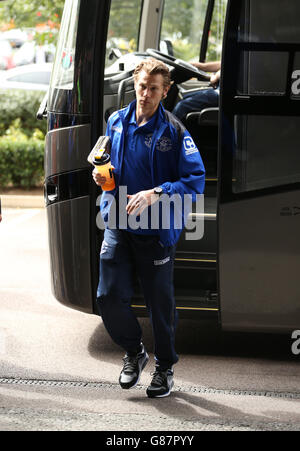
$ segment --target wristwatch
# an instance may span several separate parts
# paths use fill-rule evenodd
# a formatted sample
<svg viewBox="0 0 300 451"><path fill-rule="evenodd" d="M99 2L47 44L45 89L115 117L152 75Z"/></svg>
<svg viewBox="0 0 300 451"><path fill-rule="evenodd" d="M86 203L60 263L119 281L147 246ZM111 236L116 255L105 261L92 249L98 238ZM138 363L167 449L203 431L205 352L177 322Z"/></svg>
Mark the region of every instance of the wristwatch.
<svg viewBox="0 0 300 451"><path fill-rule="evenodd" d="M158 195L159 196L161 196L163 193L163 188L159 186L154 188L154 193Z"/></svg>

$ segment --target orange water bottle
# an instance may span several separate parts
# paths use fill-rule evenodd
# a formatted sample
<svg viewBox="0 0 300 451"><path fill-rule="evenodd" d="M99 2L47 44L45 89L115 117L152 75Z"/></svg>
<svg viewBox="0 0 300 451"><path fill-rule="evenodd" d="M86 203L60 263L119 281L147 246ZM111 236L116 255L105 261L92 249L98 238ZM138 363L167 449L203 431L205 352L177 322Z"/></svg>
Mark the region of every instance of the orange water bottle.
<svg viewBox="0 0 300 451"><path fill-rule="evenodd" d="M110 155L106 152L100 151L96 153L95 154L93 160L93 164L95 167L98 173L99 173L103 176L106 177L106 181L104 185L101 186L102 190L107 191L113 190L115 187L115 182L113 172L113 168L111 164L111 160Z"/></svg>

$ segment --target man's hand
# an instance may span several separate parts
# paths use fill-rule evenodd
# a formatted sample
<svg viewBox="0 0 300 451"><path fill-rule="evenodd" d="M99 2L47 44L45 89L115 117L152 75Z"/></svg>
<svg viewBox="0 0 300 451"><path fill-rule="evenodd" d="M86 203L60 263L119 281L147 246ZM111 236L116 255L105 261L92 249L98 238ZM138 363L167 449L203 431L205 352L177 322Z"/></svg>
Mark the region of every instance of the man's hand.
<svg viewBox="0 0 300 451"><path fill-rule="evenodd" d="M210 79L210 82L212 86L216 87L216 86L218 83L220 79L220 70L218 71L214 74L213 73Z"/></svg>
<svg viewBox="0 0 300 451"><path fill-rule="evenodd" d="M96 168L95 168L92 173L93 178L95 182L97 185L102 187L106 182L107 180L107 178L99 173ZM114 170L115 168L115 167L111 165L111 169Z"/></svg>
<svg viewBox="0 0 300 451"><path fill-rule="evenodd" d="M126 210L129 215L132 214L140 215L146 208L154 203L159 199L158 195L154 193L154 189L150 189L150 190L141 191L133 195L128 195L126 196L130 199L126 207Z"/></svg>
<svg viewBox="0 0 300 451"><path fill-rule="evenodd" d="M92 173L93 178L95 182L98 186L103 186L106 182L106 177L101 175L95 168Z"/></svg>

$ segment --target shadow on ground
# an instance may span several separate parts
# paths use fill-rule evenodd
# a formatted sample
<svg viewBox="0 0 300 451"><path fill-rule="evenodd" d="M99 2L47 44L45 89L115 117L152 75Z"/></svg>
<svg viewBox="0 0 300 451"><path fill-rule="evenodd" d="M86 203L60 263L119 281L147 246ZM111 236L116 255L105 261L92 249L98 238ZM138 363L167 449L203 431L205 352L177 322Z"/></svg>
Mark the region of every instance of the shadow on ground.
<svg viewBox="0 0 300 451"><path fill-rule="evenodd" d="M255 358L259 358L286 361L299 361L299 356L293 354L291 348L293 341L289 335L253 333L225 332L221 331L218 327L210 324L197 321L182 319L179 323L176 335L176 349L179 354L201 356L223 356ZM103 353L120 353L120 348L113 343L107 333L102 322L99 325L95 330L90 339L89 346L89 352L94 358L103 357ZM151 326L148 318L141 318L139 319L143 332L143 341L148 351L153 353L153 340Z"/></svg>

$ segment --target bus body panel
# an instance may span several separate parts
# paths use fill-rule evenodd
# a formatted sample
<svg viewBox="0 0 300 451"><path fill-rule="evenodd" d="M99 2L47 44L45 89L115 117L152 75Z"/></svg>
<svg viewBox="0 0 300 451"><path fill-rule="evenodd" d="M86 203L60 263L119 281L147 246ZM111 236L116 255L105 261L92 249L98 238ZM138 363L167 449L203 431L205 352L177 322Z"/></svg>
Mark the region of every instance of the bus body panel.
<svg viewBox="0 0 300 451"><path fill-rule="evenodd" d="M257 147L257 140L268 120L270 134L279 130L278 121L271 122L273 117L299 116L297 101L292 102L287 89L296 80L289 80L292 72L297 73L300 50L297 46L298 27L294 27L292 43L287 39L276 49L277 41L286 31L298 14L299 2L289 0L296 14L284 13L281 21L273 19L280 10L280 0L274 0L278 8L272 8L272 19L268 19L267 11L273 4L271 0L228 0L222 67L220 110L218 177L212 188L218 183L218 204L205 202L205 223L203 240L189 242L182 236L178 244L174 272L177 308L190 316L204 313L220 320L223 330L285 332L298 327L300 321L298 276L300 264L298 199L300 190L296 172L281 184L274 184L266 189L262 186L248 187L243 191L243 179L249 175L243 163L248 151L259 157L260 149L271 147L268 136ZM63 76L64 64L74 62L73 88L63 90L59 82L50 89L45 165L46 179L45 184L53 293L60 302L70 307L89 313L97 313L96 294L99 272L99 248L103 234L96 227L96 199L101 191L93 182L86 157L99 136L104 133L108 116L119 107L119 87L122 82L129 83L122 98L125 105L134 95L127 69L106 76L106 44L109 27L109 9L113 2L92 0L66 0L73 13L79 14L77 36L71 34L76 42L75 50L62 45L61 50L63 57L57 60L56 72ZM158 46L160 20L163 14L163 0L146 0L141 3L141 27L137 50L132 54L136 61L141 59L147 47ZM273 137L277 158L281 149L290 149L295 168L300 167L294 145L297 140L297 126L295 120L292 127L283 128L287 138L278 145ZM137 310L147 311L138 287L133 302ZM264 68L272 67L269 78L264 70L255 70L264 55ZM268 32L263 35L267 42L260 42L260 34L266 20ZM273 33L273 24L283 22L278 33ZM275 160L274 170L281 171L280 160ZM283 64L287 67L287 76L280 71ZM254 162L255 167L263 166L264 162ZM198 130L200 144L204 135ZM266 171L274 166L266 164ZM81 5L75 12L74 4ZM291 43L294 54L288 50ZM261 124L255 129L255 120ZM234 172L236 166L240 168L240 172ZM214 190L210 200L216 198ZM248 147L244 153L245 141ZM152 28L147 26L151 20Z"/></svg>
<svg viewBox="0 0 300 451"><path fill-rule="evenodd" d="M90 167L90 165L87 161L87 157L91 150L90 137L91 133L90 124L81 125L54 129L48 132L46 137L45 152L45 178L59 173L72 171L81 168Z"/></svg>
<svg viewBox="0 0 300 451"><path fill-rule="evenodd" d="M299 24L300 4L297 0L287 2L264 0L229 0L228 4L222 55L222 78L220 92L220 124L218 173L219 181L218 204L218 286L222 328L226 330L288 333L299 328L300 320L300 242L299 238L300 216L300 156L299 152L300 132L299 104L292 92L293 74L296 68L300 49L300 28Z"/></svg>
<svg viewBox="0 0 300 451"><path fill-rule="evenodd" d="M76 126L66 127L51 130L47 134L45 148L45 197L47 208L49 234L49 249L50 253L52 290L55 297L65 305L89 313L93 313L93 298L91 282L90 227L90 194L89 190L90 182L90 164L86 161L91 148L90 141L90 124Z"/></svg>
<svg viewBox="0 0 300 451"><path fill-rule="evenodd" d="M100 191L93 181L91 175L92 167L87 161L88 155L103 129L102 119L103 103L103 79L107 31L109 16L110 0L66 0L64 10L50 86L47 106L48 112L48 133L46 139L45 164L45 197L47 209L52 287L53 294L62 304L87 313L96 313L96 292L98 281L98 266L99 244L102 232L96 229L96 199Z"/></svg>
<svg viewBox="0 0 300 451"><path fill-rule="evenodd" d="M49 230L49 244L51 268L51 273L52 291L57 300L68 306L87 313L93 313L93 297L91 284L90 232L90 203L89 196L73 199L56 203L47 207L47 215Z"/></svg>
<svg viewBox="0 0 300 451"><path fill-rule="evenodd" d="M274 195L270 195L238 202L233 202L220 207L220 252L219 256L220 274L222 328L226 330L237 330L271 332L289 332L300 327L300 285L299 281L300 267L300 241L299 237L300 223L300 214L296 214L295 206L300 205L300 191L295 191Z"/></svg>

